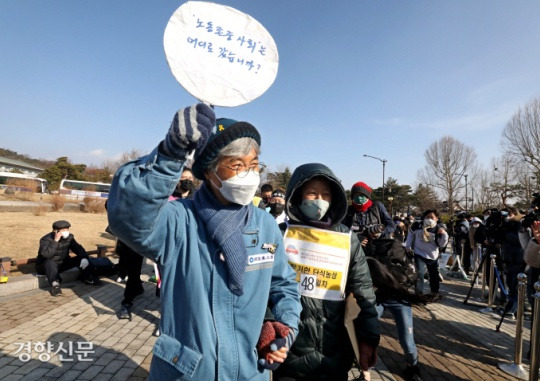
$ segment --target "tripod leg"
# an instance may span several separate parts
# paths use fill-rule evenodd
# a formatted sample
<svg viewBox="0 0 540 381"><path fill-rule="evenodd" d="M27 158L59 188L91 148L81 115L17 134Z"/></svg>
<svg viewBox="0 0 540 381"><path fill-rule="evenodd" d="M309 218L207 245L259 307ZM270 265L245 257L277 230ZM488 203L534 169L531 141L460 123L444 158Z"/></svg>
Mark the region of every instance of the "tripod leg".
<svg viewBox="0 0 540 381"><path fill-rule="evenodd" d="M481 270L483 265L487 259L488 257L487 255L483 255L477 270L475 272L467 295L463 303L467 304L470 297L476 281L478 279L480 270ZM485 277L485 274L483 274L483 277Z"/></svg>
<svg viewBox="0 0 540 381"><path fill-rule="evenodd" d="M496 332L500 332L500 327L501 327L505 317L511 309L514 303L514 301L509 298L506 304L502 315L498 325L496 327Z"/></svg>

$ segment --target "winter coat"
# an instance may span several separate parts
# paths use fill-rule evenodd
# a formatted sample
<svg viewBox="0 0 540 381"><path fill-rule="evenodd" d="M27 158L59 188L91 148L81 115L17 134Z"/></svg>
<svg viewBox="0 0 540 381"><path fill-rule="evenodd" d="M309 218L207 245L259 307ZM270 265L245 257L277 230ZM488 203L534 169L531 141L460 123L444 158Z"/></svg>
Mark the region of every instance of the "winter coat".
<svg viewBox="0 0 540 381"><path fill-rule="evenodd" d="M540 268L540 244L537 243L535 239L530 239L528 244L525 250L524 256L524 260L526 263L528 265L535 268Z"/></svg>
<svg viewBox="0 0 540 381"><path fill-rule="evenodd" d="M502 251L504 262L508 265L520 265L524 263L523 257L524 251L521 245L518 232L521 227L520 222L515 220L508 220L503 225L503 231L504 236L502 244Z"/></svg>
<svg viewBox="0 0 540 381"><path fill-rule="evenodd" d="M108 201L108 214L111 231L138 253L157 262L161 272L161 309L160 336L155 343L150 372L150 380L268 380L269 372L258 366L258 356L256 348L268 300L273 304L272 313L278 321L297 331L300 312L299 296L294 272L288 264L280 230L271 215L251 205L251 216L243 232L243 238L247 253L242 295L236 295L228 288L228 271L219 247L209 234L206 225L195 211L193 199L167 200L176 186L184 165L184 161L171 159L155 149L150 155L126 164L117 171L113 180Z"/></svg>
<svg viewBox="0 0 540 381"><path fill-rule="evenodd" d="M381 235L381 238L391 238L395 230L395 224L382 203L374 200L372 206L365 212L357 212L353 205L349 205L346 215L342 222L354 232L358 232L367 238L369 237L368 233L361 231L363 228L378 224L383 224L385 228Z"/></svg>
<svg viewBox="0 0 540 381"><path fill-rule="evenodd" d="M301 296L302 310L299 332L296 340L289 353L285 363L280 366L280 375L298 378L329 378L347 371L352 367L353 353L349 338L344 326L344 301L331 301ZM375 304L375 298L370 273L363 250L355 234L351 234L351 244L350 261L346 286L346 294L353 292L361 308L361 312L358 319L357 332L358 339L376 348L379 341L379 326ZM332 171L322 164L311 163L297 168L291 178L286 193L286 209L289 219L288 224L306 224L305 219L298 208L301 201L301 186L315 176L322 176L329 180L332 188L332 200L326 216L330 216L333 222L330 230L340 232L349 232L348 228L340 222L346 213L347 201L343 187Z"/></svg>
<svg viewBox="0 0 540 381"><path fill-rule="evenodd" d="M448 243L449 236L445 231L442 235L436 232L443 226L438 225L434 228L427 229L429 236L429 242L424 241L424 229L419 227L418 228L412 227L408 234L405 246L406 250L412 250L416 256L418 255L424 258L433 260L439 258L439 248L445 247Z"/></svg>
<svg viewBox="0 0 540 381"><path fill-rule="evenodd" d="M84 248L75 240L73 234L69 234L68 238L62 238L58 241L54 241L55 233L52 232L47 234L40 239L40 244L37 258L36 265L44 263L47 259L52 260L59 266L68 256L71 251L81 258L88 258L88 255Z"/></svg>

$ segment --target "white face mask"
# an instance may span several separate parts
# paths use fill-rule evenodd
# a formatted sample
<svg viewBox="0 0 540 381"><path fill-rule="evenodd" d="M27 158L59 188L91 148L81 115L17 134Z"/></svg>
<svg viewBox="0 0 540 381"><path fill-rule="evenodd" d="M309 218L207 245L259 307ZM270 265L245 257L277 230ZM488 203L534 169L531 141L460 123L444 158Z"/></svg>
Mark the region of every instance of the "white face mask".
<svg viewBox="0 0 540 381"><path fill-rule="evenodd" d="M226 180L221 180L215 171L214 173L220 180L223 186L218 187L212 182L217 187L224 198L229 202L241 205L247 205L253 200L260 182L260 173L250 170L243 178L236 175Z"/></svg>
<svg viewBox="0 0 540 381"><path fill-rule="evenodd" d="M429 228L435 227L436 223L436 221L432 219L426 218L428 219L424 219L424 227Z"/></svg>
<svg viewBox="0 0 540 381"><path fill-rule="evenodd" d="M477 229L478 227L479 229L480 224L473 224L473 226L472 224L473 228Z"/></svg>
<svg viewBox="0 0 540 381"><path fill-rule="evenodd" d="M61 233L63 238L65 239L68 238L69 234L70 234L69 231L64 231Z"/></svg>

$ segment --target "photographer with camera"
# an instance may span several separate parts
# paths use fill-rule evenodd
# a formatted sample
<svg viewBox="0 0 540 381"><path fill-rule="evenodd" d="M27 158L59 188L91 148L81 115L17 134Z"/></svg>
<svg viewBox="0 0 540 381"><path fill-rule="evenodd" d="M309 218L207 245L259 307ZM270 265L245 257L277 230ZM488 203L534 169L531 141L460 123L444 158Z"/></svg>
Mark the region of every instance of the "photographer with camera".
<svg viewBox="0 0 540 381"><path fill-rule="evenodd" d="M454 253L461 255L462 261L463 269L468 276L470 272L471 256L472 251L471 247L470 234L470 227L469 220L472 216L465 212L457 215L457 220L454 226L453 237L453 244Z"/></svg>
<svg viewBox="0 0 540 381"><path fill-rule="evenodd" d="M519 237L519 232L521 229L521 219L524 217L514 207L507 208L508 214L503 223L502 238L502 245L501 250L504 263L504 272L508 289L508 298L511 305L507 308L514 317L517 309L517 275L525 270L526 265L524 261L524 251L521 245Z"/></svg>
<svg viewBox="0 0 540 381"><path fill-rule="evenodd" d="M393 238L393 234L395 230L395 224L382 203L371 199L372 195L372 190L368 185L362 182L357 182L352 186L351 193L352 202L347 211L347 214L343 222L352 232L356 233L361 243L364 247L370 242L379 238Z"/></svg>
<svg viewBox="0 0 540 381"><path fill-rule="evenodd" d="M496 265L498 269L503 270L504 266L502 251L505 233L504 226L505 219L508 215L508 211L501 211L496 208L491 210L490 215L485 222L485 228L478 231L475 237L478 241L482 240L486 248L485 255L484 253L485 258L489 258L491 254L496 254ZM503 292L501 294L500 304L504 305L506 302L506 298ZM489 276L489 271L485 274L487 285L490 281ZM504 287L506 288L504 278L501 278Z"/></svg>
<svg viewBox="0 0 540 381"><path fill-rule="evenodd" d="M429 279L431 292L430 297L432 302L439 300L443 297L439 294L439 286L440 282L438 258L439 258L439 249L447 245L449 237L447 232L438 222L439 218L439 214L437 210L425 210L422 215L422 221L414 223L407 237L405 246L406 250L413 252L416 266L418 270L419 276L416 285L416 292L423 295L424 281L424 276L427 268L429 275Z"/></svg>

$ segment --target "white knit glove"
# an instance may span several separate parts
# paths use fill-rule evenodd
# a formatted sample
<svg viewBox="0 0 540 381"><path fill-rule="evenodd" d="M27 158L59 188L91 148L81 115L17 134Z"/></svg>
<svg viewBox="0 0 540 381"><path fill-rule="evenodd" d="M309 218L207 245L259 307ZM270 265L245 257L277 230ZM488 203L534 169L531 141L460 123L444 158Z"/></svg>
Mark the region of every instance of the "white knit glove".
<svg viewBox="0 0 540 381"><path fill-rule="evenodd" d="M80 263L80 266L79 266L83 271L89 264L89 263L88 259L84 258L83 258Z"/></svg>

